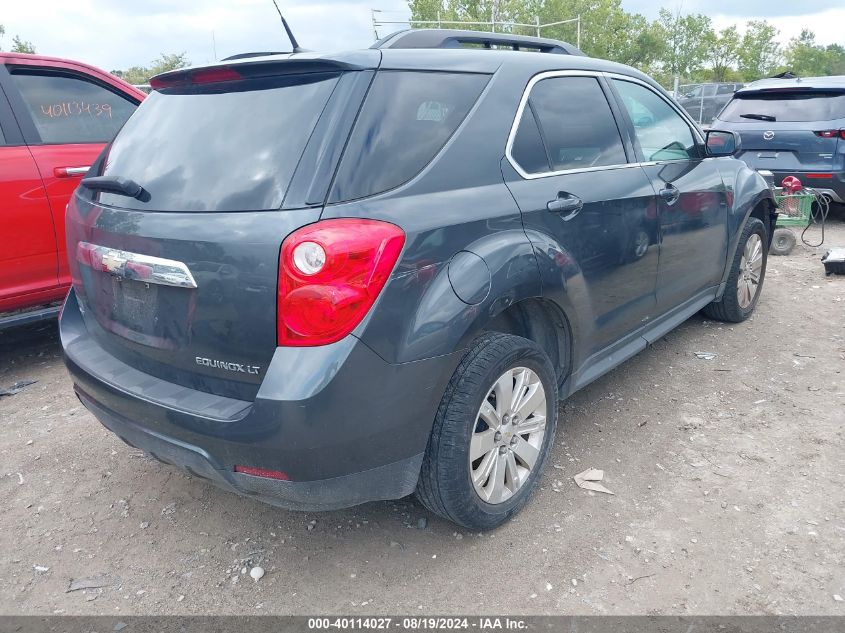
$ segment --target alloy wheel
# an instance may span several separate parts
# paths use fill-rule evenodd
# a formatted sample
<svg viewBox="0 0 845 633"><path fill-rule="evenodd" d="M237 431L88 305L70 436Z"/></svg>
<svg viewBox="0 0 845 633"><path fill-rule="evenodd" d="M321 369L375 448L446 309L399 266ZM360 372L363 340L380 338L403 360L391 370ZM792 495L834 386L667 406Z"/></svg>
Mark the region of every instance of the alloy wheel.
<svg viewBox="0 0 845 633"><path fill-rule="evenodd" d="M547 405L545 390L537 373L527 367L517 367L508 370L498 378L488 392L478 412L470 443L469 467L470 475L475 491L483 501L492 504L503 503L512 497L527 481L540 458L545 433Z"/></svg>
<svg viewBox="0 0 845 633"><path fill-rule="evenodd" d="M756 297L760 287L763 263L763 249L761 237L756 233L752 233L746 242L740 262L739 275L737 281L737 298L739 306L744 310L750 307Z"/></svg>

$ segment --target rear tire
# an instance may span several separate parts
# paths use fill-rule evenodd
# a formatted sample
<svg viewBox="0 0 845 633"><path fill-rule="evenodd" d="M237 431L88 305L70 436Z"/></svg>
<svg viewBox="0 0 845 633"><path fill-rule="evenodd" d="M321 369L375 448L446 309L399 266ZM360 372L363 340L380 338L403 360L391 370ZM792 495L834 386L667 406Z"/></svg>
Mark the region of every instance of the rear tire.
<svg viewBox="0 0 845 633"><path fill-rule="evenodd" d="M785 256L790 254L797 242L795 235L791 230L784 228L777 228L774 232L771 246L769 252L771 255L780 256Z"/></svg>
<svg viewBox="0 0 845 633"><path fill-rule="evenodd" d="M547 355L538 345L528 339L504 334L488 334L475 341L454 373L440 404L423 462L416 495L420 502L432 512L471 530L488 530L499 526L522 509L535 489L553 444L557 418L557 384L555 372Z"/></svg>
<svg viewBox="0 0 845 633"><path fill-rule="evenodd" d="M750 217L743 229L721 301L711 303L703 309L703 313L710 318L721 321L737 323L744 321L750 316L757 304L764 280L767 262L767 250L765 246L767 235L765 226L758 218Z"/></svg>

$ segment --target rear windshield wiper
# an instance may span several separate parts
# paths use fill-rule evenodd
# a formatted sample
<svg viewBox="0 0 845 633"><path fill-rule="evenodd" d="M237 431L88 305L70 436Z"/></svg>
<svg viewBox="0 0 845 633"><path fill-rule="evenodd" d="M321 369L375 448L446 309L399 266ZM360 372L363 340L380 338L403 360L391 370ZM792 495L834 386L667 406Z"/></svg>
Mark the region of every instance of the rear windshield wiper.
<svg viewBox="0 0 845 633"><path fill-rule="evenodd" d="M741 114L740 117L743 118L759 120L764 121L777 121L775 116L764 114L750 113L748 114Z"/></svg>
<svg viewBox="0 0 845 633"><path fill-rule="evenodd" d="M103 191L134 198L142 199L146 193L142 186L133 180L126 178L110 176L85 177L80 184L89 189L96 191Z"/></svg>

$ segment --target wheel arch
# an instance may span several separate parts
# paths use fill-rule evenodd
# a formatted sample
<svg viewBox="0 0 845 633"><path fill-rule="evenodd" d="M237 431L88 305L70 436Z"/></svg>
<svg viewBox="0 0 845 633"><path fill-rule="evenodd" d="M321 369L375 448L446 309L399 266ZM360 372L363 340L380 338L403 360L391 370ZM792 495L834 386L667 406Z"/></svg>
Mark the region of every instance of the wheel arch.
<svg viewBox="0 0 845 633"><path fill-rule="evenodd" d="M559 386L570 375L572 368L572 350L573 340L568 318L561 308L549 300L533 296L511 305L489 320L477 335L492 332L516 335L531 340L539 345L548 355L556 372Z"/></svg>
<svg viewBox="0 0 845 633"><path fill-rule="evenodd" d="M722 175L732 199L729 205L728 230L728 244L725 268L716 301L721 300L739 244L740 238L749 218L754 217L761 220L766 228L767 238L766 248L770 248L777 217L777 207L773 193L761 175L743 163L728 175L723 170Z"/></svg>

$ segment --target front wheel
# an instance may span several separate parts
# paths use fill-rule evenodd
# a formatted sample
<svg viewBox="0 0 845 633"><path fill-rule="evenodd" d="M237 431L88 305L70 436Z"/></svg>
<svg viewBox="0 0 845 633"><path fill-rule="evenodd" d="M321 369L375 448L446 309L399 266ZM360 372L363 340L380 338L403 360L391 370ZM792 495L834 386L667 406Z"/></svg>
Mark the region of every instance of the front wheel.
<svg viewBox="0 0 845 633"><path fill-rule="evenodd" d="M766 229L761 219L750 217L743 229L721 301L712 303L705 307L703 311L705 315L716 320L738 323L747 319L755 308L762 288L767 264Z"/></svg>
<svg viewBox="0 0 845 633"><path fill-rule="evenodd" d="M543 470L554 439L557 415L557 384L554 370L546 353L532 341L512 335L490 334L476 340L456 370L442 399L423 461L417 492L418 500L432 512L472 530L487 530L499 526L520 510L527 502Z"/></svg>

